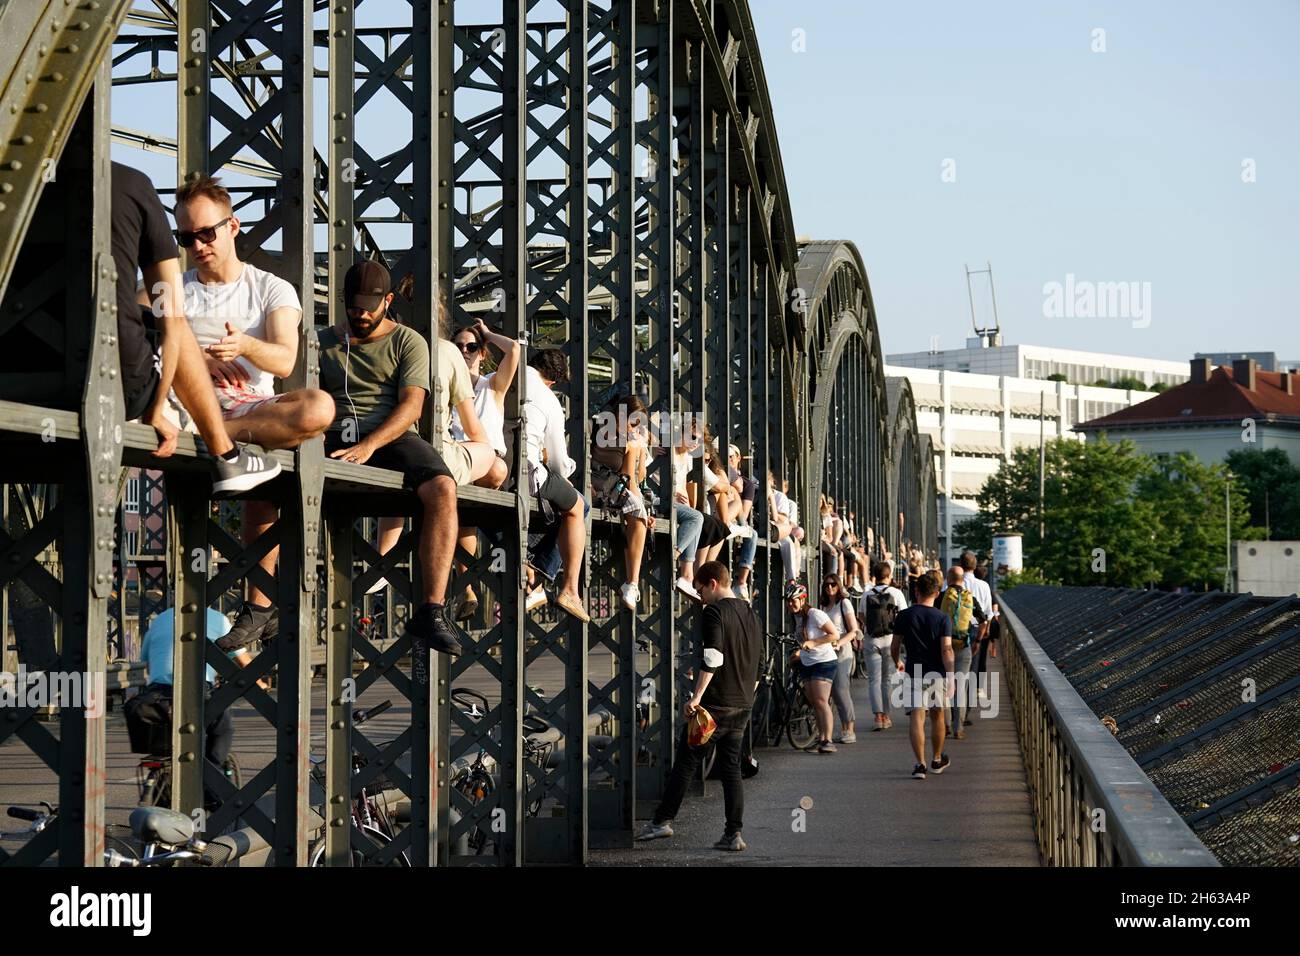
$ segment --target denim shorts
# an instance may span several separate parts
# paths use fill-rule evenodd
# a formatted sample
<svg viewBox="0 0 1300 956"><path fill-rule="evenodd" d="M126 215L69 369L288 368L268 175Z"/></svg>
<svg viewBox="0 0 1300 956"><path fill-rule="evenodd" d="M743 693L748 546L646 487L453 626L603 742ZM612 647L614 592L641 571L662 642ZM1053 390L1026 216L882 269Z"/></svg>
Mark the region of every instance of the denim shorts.
<svg viewBox="0 0 1300 956"><path fill-rule="evenodd" d="M800 664L805 681L821 680L831 682L835 681L839 666L838 660L833 660L809 665Z"/></svg>

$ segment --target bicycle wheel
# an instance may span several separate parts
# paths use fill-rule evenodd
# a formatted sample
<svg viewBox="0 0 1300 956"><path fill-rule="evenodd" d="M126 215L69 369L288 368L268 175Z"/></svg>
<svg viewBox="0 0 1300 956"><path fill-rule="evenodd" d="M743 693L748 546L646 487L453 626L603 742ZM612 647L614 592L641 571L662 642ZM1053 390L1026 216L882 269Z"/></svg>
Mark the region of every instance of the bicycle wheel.
<svg viewBox="0 0 1300 956"><path fill-rule="evenodd" d="M787 738L792 747L802 750L810 747L817 738L818 730L815 715L800 687L796 687L793 692L796 696L790 701L788 714L785 727Z"/></svg>
<svg viewBox="0 0 1300 956"><path fill-rule="evenodd" d="M716 760L716 755L717 749L715 744L711 743L706 746L706 751L702 758L700 773L701 779L706 779L710 777Z"/></svg>
<svg viewBox="0 0 1300 956"><path fill-rule="evenodd" d="M139 853L133 844L129 842L130 828L117 825L110 825L106 827L105 844L105 851L112 850L129 860L139 861ZM114 831L122 831L121 837L112 835Z"/></svg>
<svg viewBox="0 0 1300 956"><path fill-rule="evenodd" d="M382 866L404 868L411 868L411 863L405 851L398 852L389 862L381 864L370 860L358 849L353 847L350 854L349 867L369 867ZM360 828L360 832L376 844L381 850L392 842L392 838L377 828L367 825ZM309 850L309 867L324 867L325 839L320 839Z"/></svg>
<svg viewBox="0 0 1300 956"><path fill-rule="evenodd" d="M171 807L171 787L170 772L168 764L164 763L162 767L150 772L142 788L139 802L141 806Z"/></svg>

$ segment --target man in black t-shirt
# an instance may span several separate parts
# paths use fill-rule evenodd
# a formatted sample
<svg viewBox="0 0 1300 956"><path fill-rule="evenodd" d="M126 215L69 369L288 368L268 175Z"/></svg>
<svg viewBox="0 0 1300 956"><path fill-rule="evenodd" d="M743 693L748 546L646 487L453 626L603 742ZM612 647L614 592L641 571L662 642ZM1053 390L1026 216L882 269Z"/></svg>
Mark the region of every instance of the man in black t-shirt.
<svg viewBox="0 0 1300 956"><path fill-rule="evenodd" d="M912 774L915 779L926 779L926 767L924 753L926 711L930 717L933 754L930 770L938 775L948 768L951 759L943 752L946 733L944 702L954 694L954 655L952 647L952 624L948 616L933 606L939 591L938 576L926 574L916 581L916 602L898 614L895 620L891 653L895 666L902 672L901 652L906 649L907 671L904 681L905 706L910 708L910 738L916 761Z"/></svg>
<svg viewBox="0 0 1300 956"><path fill-rule="evenodd" d="M111 216L113 257L116 269L116 296L119 354L126 421L140 420L154 428L160 438L155 457L164 458L174 453L179 429L162 414L169 390L173 390L194 420L215 465L213 498L223 497L249 490L275 477L280 471L279 463L232 441L226 431L212 382L198 344L184 316L184 295L178 250L164 210L148 177L136 169L112 162ZM137 268L143 273L144 287L152 306L144 307L137 303Z"/></svg>
<svg viewBox="0 0 1300 956"><path fill-rule="evenodd" d="M741 836L744 802L740 763L742 743L751 712L763 654L762 629L757 616L749 604L734 595L727 566L715 561L704 564L696 573L694 581L705 607L702 615L702 658L692 696L682 708L687 721L702 705L718 724L711 740L716 746L716 758L723 784L726 827L723 837L714 845L717 850L741 851L747 847ZM706 747L690 747L684 728L665 793L651 820L636 836L639 841L673 836L671 824L701 761Z"/></svg>

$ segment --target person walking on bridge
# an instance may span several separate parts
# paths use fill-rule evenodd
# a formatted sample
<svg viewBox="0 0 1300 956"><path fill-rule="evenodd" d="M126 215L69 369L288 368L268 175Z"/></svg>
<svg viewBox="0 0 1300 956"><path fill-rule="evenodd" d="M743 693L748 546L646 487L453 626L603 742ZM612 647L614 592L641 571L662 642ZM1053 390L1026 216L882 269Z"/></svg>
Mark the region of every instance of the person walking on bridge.
<svg viewBox="0 0 1300 956"><path fill-rule="evenodd" d="M702 660L698 668L694 692L682 709L687 721L703 706L718 724L713 736L723 785L726 822L723 836L713 845L718 850L741 851L747 848L742 836L744 800L740 763L744 733L749 721L763 658L762 627L754 610L732 592L730 575L724 563L707 561L697 572L695 583L704 606L702 617ZM703 756L705 747L691 747L684 727L665 793L650 822L636 836L641 841L673 836L672 823Z"/></svg>
<svg viewBox="0 0 1300 956"><path fill-rule="evenodd" d="M954 658L952 646L952 624L948 616L933 606L939 591L939 578L935 575L923 575L917 583L917 602L899 613L895 620L891 654L896 670L903 671L901 655L905 648L908 672L904 678L905 702L910 711L910 739L916 760L911 777L924 780L927 774L925 759L925 724L927 712L930 721L933 758L928 769L939 775L949 767L950 759L944 751L945 736L945 703L954 693Z"/></svg>
<svg viewBox="0 0 1300 956"><path fill-rule="evenodd" d="M863 639L867 642L865 661L874 720L873 731L882 731L891 727L890 708L890 693L896 668L890 664L897 615L909 606L909 602L900 589L892 586L893 566L890 562L876 561L872 566L873 587L863 594L859 602L858 617L865 632Z"/></svg>

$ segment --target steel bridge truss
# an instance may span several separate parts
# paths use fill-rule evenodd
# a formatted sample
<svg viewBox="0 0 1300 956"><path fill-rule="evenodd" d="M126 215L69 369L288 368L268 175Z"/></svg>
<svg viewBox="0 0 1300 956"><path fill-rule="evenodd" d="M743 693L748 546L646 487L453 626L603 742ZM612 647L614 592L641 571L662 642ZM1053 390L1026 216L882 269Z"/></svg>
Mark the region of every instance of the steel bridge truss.
<svg viewBox="0 0 1300 956"><path fill-rule="evenodd" d="M145 590L169 594L140 608L141 626L162 604L175 603L174 808L189 813L210 789L221 799L207 830L239 824L264 843L274 864L304 865L312 841L324 838L326 864L346 865L355 852L379 866L404 852L414 864L585 862L590 847L623 843L663 789L677 733L678 695L689 668L697 612L674 597L673 456L654 456L647 488L660 501L637 614L618 603L623 544L619 523L593 509L583 584L592 623L551 612L526 616L522 600L528 537L542 520L527 489L460 488L460 526L477 528L476 551L458 551L448 595L474 587L482 607L467 626L461 658L431 660L427 682L413 679L400 623L419 584L413 530L382 556L370 535L375 517L420 514L396 473L324 459L319 441L276 455L286 474L259 494L279 507L273 528L246 544L211 503L200 448L186 435L172 460L152 459L153 430L122 421L108 209L109 142L175 154L175 183L205 172L225 177L242 220L239 255L289 281L306 304L298 364L285 389L317 385L316 329L334 322L343 273L360 258L379 258L411 296L398 299L401 319L431 339L439 335L438 299L448 301L454 327L480 314L527 350L555 346L566 352L571 379L562 387L576 487L590 491L590 418L613 395L636 392L663 424L698 415L724 448L739 444L759 481L753 525L768 528L769 464L811 522L825 489L896 550L894 511L933 527L933 487L896 463L875 315L860 256L847 242L797 247L767 89L748 6L739 0L341 0L331 3L282 0L101 0L64 15L62 3L11 4L0 10L0 46L15 68L0 77L0 356L0 431L6 484L56 486L41 516L0 528L0 578L9 614L16 594L53 612L59 634L26 657L54 670L103 671L112 619L121 645L123 583L132 567ZM15 735L59 776L60 823L0 863L98 865L104 844L105 718L65 706L56 737L27 709L0 713L0 746ZM252 584L277 600L280 631L242 671L206 641L206 608ZM274 754L236 788L203 761L206 719L236 704L267 721ZM351 797L380 780L410 805L410 823L393 843L379 846L350 824ZM112 89L149 85L176 115L175 137L112 121ZM380 687L412 716L395 739L372 739L352 722L355 701ZM752 584L761 617L779 620L781 573L776 548L761 540ZM142 468L141 543L134 555L119 544L123 468ZM474 802L450 785L453 770L482 751L499 780L493 801ZM389 580L385 633L373 635L354 623L379 577ZM506 399L511 475L521 474L522 374ZM550 761L526 758L525 715L541 717L558 733ZM473 719L449 705L450 691L466 681L488 687L489 711ZM439 445L446 402L435 368L422 434ZM311 729L325 730L325 792L311 796ZM323 719L312 708L313 670L324 669ZM488 855L466 856L473 831L492 834ZM220 674L220 686L205 700L206 666ZM57 184L42 176L43 158L56 162ZM259 562L278 546L273 574Z"/></svg>

